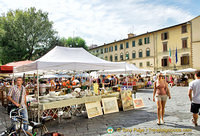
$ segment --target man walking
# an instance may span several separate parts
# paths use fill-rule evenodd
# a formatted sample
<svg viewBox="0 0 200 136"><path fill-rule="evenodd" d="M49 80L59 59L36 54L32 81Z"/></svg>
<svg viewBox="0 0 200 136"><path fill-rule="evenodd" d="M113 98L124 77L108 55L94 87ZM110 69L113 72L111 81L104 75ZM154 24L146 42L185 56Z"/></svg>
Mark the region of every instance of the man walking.
<svg viewBox="0 0 200 136"><path fill-rule="evenodd" d="M195 126L199 125L197 123L199 110L200 108L200 71L198 71L195 73L196 79L197 80L192 81L189 85L189 90L188 94L189 98L192 103L191 104L191 112L193 113L193 117L192 121Z"/></svg>
<svg viewBox="0 0 200 136"><path fill-rule="evenodd" d="M15 105L20 108L23 108L23 111L22 109L20 115L22 115L24 119L28 121L28 116L26 102L26 94L25 87L22 85L23 81L22 77L18 77L17 80L17 85L14 85L9 91L8 96L8 100L12 102ZM24 126L24 130L26 131L28 130L28 126L26 123ZM26 122L25 120L24 122Z"/></svg>

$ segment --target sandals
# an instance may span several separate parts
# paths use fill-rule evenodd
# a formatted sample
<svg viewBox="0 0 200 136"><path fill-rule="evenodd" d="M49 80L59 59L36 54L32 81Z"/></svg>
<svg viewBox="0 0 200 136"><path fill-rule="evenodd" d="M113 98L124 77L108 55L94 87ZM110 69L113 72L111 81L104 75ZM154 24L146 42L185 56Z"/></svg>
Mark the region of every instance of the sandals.
<svg viewBox="0 0 200 136"><path fill-rule="evenodd" d="M192 122L195 126L195 127L199 125L193 121L195 120L193 119L191 120Z"/></svg>
<svg viewBox="0 0 200 136"><path fill-rule="evenodd" d="M164 120L161 119L161 124L165 124Z"/></svg>
<svg viewBox="0 0 200 136"><path fill-rule="evenodd" d="M161 124L158 119L157 124L157 125L161 125Z"/></svg>

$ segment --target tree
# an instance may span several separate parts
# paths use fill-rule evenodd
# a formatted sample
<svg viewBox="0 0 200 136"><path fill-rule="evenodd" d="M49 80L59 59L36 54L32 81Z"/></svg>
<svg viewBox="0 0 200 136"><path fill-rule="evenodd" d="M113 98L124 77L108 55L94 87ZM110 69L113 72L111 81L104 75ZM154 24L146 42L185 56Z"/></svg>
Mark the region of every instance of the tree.
<svg viewBox="0 0 200 136"><path fill-rule="evenodd" d="M38 58L38 51L51 48L51 43L55 38L56 31L53 28L53 22L49 21L48 17L48 13L37 10L33 7L26 10L19 10L19 9L14 11L10 10L7 14L2 15L0 18L1 27L5 33L2 38L0 42L0 46L2 47L3 52L1 53L1 57L3 64L14 61L25 60L33 60L34 58Z"/></svg>
<svg viewBox="0 0 200 136"><path fill-rule="evenodd" d="M67 38L69 39L63 38L60 39L60 40L64 45L66 47L81 47L87 50L88 50L88 46L86 44L85 40L79 37L73 37L75 38L69 37Z"/></svg>
<svg viewBox="0 0 200 136"><path fill-rule="evenodd" d="M36 56L35 54L34 59L37 59L44 55L56 46L63 46L64 48L64 44L59 37L55 37L52 39L51 40L49 43L49 45L50 46L39 49L36 49L35 52Z"/></svg>

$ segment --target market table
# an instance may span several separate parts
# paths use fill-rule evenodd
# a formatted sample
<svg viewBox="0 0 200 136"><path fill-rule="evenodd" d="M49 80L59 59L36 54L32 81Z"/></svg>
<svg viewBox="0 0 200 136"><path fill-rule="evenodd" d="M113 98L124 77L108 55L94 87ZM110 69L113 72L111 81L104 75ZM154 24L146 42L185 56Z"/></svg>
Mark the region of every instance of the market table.
<svg viewBox="0 0 200 136"><path fill-rule="evenodd" d="M101 96L86 96L88 97L76 98L72 98L70 99L57 101L53 102L43 103L39 103L40 109L40 115L38 116L49 115L53 116L53 117L58 115L58 111L62 110L66 110L66 107L71 107L71 106L84 104L90 102L101 101ZM38 110L37 106L37 102L35 102L30 104L29 109L33 115L33 116L37 115L38 111L36 110ZM35 120L37 119L32 119Z"/></svg>
<svg viewBox="0 0 200 136"><path fill-rule="evenodd" d="M101 96L86 96L88 97L77 98L73 98L65 100L56 101L54 102L44 103L40 103L41 109L44 110L58 108L59 108L75 105L83 104L85 103L97 101L101 101Z"/></svg>

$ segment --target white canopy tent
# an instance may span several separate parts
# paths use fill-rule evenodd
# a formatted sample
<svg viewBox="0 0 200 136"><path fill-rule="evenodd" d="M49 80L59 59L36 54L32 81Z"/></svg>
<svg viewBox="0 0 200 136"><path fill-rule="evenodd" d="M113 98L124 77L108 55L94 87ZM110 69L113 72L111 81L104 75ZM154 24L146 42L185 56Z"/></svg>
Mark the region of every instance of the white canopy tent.
<svg viewBox="0 0 200 136"><path fill-rule="evenodd" d="M104 75L109 74L144 74L147 72L145 70L137 68L135 65L126 63L126 67L125 67L122 69L116 69L110 70L98 71L98 74L102 74L100 75L106 74Z"/></svg>
<svg viewBox="0 0 200 136"><path fill-rule="evenodd" d="M118 62L111 62L103 60L94 56L82 48L73 48L61 47L57 46L54 48L45 55L39 59L29 64L17 67L14 70L15 73L22 72L32 71L37 70L43 70L47 71L52 70L67 70L78 71L97 70L103 70L120 68L124 68L126 63Z"/></svg>
<svg viewBox="0 0 200 136"><path fill-rule="evenodd" d="M180 73L175 72L177 71L169 70L164 70L166 71L161 71L162 74L167 75L183 75Z"/></svg>
<svg viewBox="0 0 200 136"><path fill-rule="evenodd" d="M196 71L196 69L190 68L186 68L188 69L184 69L176 71L178 73L192 73Z"/></svg>
<svg viewBox="0 0 200 136"><path fill-rule="evenodd" d="M82 48L75 48L61 47L57 46L54 48L45 55L40 58L37 60L29 64L17 67L14 69L14 73L26 72L33 71L37 71L37 96L39 96L39 75L40 70L43 71L69 71L81 71L98 70L113 69L120 68L124 68L126 63L115 62L111 62L103 60L91 54ZM40 111L38 106L38 116ZM39 115L38 117L38 122L39 120ZM39 97L38 98L38 103L39 101Z"/></svg>
<svg viewBox="0 0 200 136"><path fill-rule="evenodd" d="M71 78L71 76L67 75L62 75L55 74L51 75L44 75L39 78L63 78L61 77L67 78Z"/></svg>

